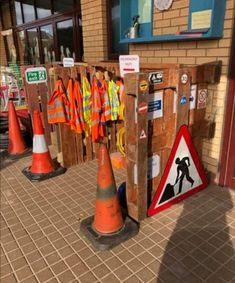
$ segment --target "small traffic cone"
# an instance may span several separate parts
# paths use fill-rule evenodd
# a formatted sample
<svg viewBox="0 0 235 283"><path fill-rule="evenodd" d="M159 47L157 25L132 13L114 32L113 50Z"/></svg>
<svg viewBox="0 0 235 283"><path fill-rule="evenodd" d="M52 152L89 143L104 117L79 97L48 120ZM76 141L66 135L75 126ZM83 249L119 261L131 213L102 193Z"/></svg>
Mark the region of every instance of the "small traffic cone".
<svg viewBox="0 0 235 283"><path fill-rule="evenodd" d="M8 153L8 157L11 159L16 159L27 156L31 153L31 149L27 147L27 146L22 136L19 122L14 105L13 101L11 100L8 105L8 128L9 136Z"/></svg>
<svg viewBox="0 0 235 283"><path fill-rule="evenodd" d="M40 181L54 177L64 173L67 170L58 164L55 164L52 159L45 140L44 131L39 111L34 111L33 116L33 132L34 130L33 145L32 166L26 168L22 171L25 176L32 181Z"/></svg>
<svg viewBox="0 0 235 283"><path fill-rule="evenodd" d="M110 158L105 144L100 144L98 160L98 165L97 188L95 210L95 215L87 218L82 221L80 226L82 231L98 250L106 250L110 249L137 234L139 229L138 224L132 220L127 216L124 221L118 197Z"/></svg>
<svg viewBox="0 0 235 283"><path fill-rule="evenodd" d="M98 180L97 188L94 221L93 225L94 229L100 233L106 234L109 233L114 233L120 230L123 225L123 221L119 201L117 195L116 185L114 180L113 171L111 165L111 161L105 145L101 144L100 146L98 160L99 160L98 167L98 171L97 182Z"/></svg>

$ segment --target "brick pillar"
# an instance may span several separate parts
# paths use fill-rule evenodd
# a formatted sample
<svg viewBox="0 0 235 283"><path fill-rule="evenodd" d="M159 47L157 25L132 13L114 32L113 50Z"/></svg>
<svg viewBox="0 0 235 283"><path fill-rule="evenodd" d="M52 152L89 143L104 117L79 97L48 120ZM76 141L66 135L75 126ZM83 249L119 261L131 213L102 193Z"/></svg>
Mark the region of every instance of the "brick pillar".
<svg viewBox="0 0 235 283"><path fill-rule="evenodd" d="M107 27L106 4L106 0L81 0L82 22L83 34L84 56L84 61L89 62L96 62L100 61L107 60L108 56L107 43Z"/></svg>

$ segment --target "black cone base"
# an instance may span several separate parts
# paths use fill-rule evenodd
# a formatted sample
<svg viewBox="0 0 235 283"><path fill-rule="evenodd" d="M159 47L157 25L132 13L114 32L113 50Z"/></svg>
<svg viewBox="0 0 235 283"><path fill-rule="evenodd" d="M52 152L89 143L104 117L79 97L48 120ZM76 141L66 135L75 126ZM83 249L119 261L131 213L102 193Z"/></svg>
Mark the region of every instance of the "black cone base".
<svg viewBox="0 0 235 283"><path fill-rule="evenodd" d="M58 176L66 172L66 168L60 166L53 171L49 173L33 173L30 171L31 167L27 167L22 170L22 173L31 181L41 181L54 177Z"/></svg>
<svg viewBox="0 0 235 283"><path fill-rule="evenodd" d="M85 219L81 222L80 228L83 233L87 238L93 245L97 249L102 251L111 249L123 242L131 238L137 234L138 234L139 230L139 225L127 216L125 219L123 228L116 233L110 234L99 234L98 232L93 229L92 225L94 220L94 216L92 216Z"/></svg>
<svg viewBox="0 0 235 283"><path fill-rule="evenodd" d="M28 149L22 153L18 154L9 154L8 152L7 157L8 158L12 160L16 160L24 157L30 156L32 153L32 149L30 148Z"/></svg>

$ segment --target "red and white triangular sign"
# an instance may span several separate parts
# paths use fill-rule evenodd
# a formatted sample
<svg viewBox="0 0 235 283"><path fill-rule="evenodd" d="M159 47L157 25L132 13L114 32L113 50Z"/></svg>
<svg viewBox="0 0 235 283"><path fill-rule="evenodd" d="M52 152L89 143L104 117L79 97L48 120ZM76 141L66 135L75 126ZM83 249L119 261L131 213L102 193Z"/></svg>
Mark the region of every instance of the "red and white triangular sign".
<svg viewBox="0 0 235 283"><path fill-rule="evenodd" d="M175 141L170 155L163 175L152 202L148 210L148 216L152 216L158 212L163 210L195 193L207 187L208 183L204 170L196 150L192 142L187 125L183 125L180 129L178 133Z"/></svg>

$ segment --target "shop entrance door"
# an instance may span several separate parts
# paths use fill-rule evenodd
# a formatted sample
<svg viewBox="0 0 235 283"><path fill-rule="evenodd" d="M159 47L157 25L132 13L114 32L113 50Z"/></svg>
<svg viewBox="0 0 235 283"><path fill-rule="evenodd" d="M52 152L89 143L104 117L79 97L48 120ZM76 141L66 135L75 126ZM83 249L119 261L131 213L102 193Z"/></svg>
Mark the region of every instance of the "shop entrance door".
<svg viewBox="0 0 235 283"><path fill-rule="evenodd" d="M235 189L235 27L233 33L232 46L231 50L230 65L230 70L228 76L229 82L229 86L228 95L225 113L226 113L225 121L224 136L222 152L221 164L220 185L229 187Z"/></svg>

